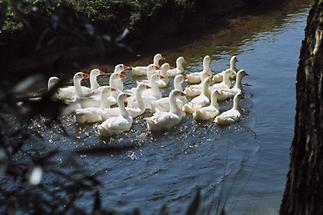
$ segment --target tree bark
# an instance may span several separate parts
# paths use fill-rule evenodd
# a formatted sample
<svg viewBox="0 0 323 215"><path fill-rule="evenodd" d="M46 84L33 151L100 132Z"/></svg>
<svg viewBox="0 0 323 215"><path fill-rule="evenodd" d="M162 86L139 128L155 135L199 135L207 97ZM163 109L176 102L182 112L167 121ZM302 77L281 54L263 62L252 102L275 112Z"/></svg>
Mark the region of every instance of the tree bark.
<svg viewBox="0 0 323 215"><path fill-rule="evenodd" d="M307 25L305 32L305 39L302 44L297 75L296 93L297 99L295 123L295 132L291 150L291 162L285 192L280 210L280 214L323 214L323 145L322 141L323 131L323 96L322 92L323 84L323 50L322 46L323 26L323 0L316 0L309 14Z"/></svg>

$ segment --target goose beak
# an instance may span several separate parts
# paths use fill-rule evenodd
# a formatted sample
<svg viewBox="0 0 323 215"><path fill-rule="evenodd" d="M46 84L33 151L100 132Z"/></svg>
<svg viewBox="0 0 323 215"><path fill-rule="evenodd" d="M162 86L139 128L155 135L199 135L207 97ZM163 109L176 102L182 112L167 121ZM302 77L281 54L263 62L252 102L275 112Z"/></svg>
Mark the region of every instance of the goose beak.
<svg viewBox="0 0 323 215"><path fill-rule="evenodd" d="M89 75L87 73L83 73L83 78L84 80L89 79Z"/></svg>
<svg viewBox="0 0 323 215"><path fill-rule="evenodd" d="M248 76L249 75L246 71L245 75Z"/></svg>
<svg viewBox="0 0 323 215"><path fill-rule="evenodd" d="M126 75L121 73L120 76L120 77L122 80L128 77Z"/></svg>
<svg viewBox="0 0 323 215"><path fill-rule="evenodd" d="M130 69L130 67L125 65L124 68L124 70L126 70Z"/></svg>
<svg viewBox="0 0 323 215"><path fill-rule="evenodd" d="M160 79L165 79L166 77L164 75L160 75Z"/></svg>
<svg viewBox="0 0 323 215"><path fill-rule="evenodd" d="M111 91L114 92L118 91L117 90L117 88L111 87Z"/></svg>
<svg viewBox="0 0 323 215"><path fill-rule="evenodd" d="M156 71L157 70L158 70L162 69L158 66L155 66Z"/></svg>
<svg viewBox="0 0 323 215"><path fill-rule="evenodd" d="M186 93L182 92L181 91L181 96L186 96Z"/></svg>

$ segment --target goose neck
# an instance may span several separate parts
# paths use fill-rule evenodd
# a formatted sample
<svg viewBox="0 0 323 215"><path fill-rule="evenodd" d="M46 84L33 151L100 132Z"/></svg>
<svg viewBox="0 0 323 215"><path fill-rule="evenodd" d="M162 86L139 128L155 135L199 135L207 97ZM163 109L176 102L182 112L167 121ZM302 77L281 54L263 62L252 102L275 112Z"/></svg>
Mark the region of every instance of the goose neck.
<svg viewBox="0 0 323 215"><path fill-rule="evenodd" d="M136 92L135 96L137 103L138 108L142 111L146 110L145 109L145 105L142 97L143 90L139 89L137 89Z"/></svg>
<svg viewBox="0 0 323 215"><path fill-rule="evenodd" d="M158 85L155 80L151 79L150 82L152 95L156 96L157 97L161 97L161 93L159 88Z"/></svg>
<svg viewBox="0 0 323 215"><path fill-rule="evenodd" d="M239 106L239 99L238 94L236 94L233 100L233 109L238 110Z"/></svg>
<svg viewBox="0 0 323 215"><path fill-rule="evenodd" d="M236 76L236 80L234 88L236 88L242 90L242 79L241 75L237 74Z"/></svg>
<svg viewBox="0 0 323 215"><path fill-rule="evenodd" d="M124 100L122 99L118 99L118 106L120 110L121 116L125 118L128 118L129 117L129 113L127 111L125 107Z"/></svg>
<svg viewBox="0 0 323 215"><path fill-rule="evenodd" d="M174 81L174 89L176 90L183 91L182 83L178 81Z"/></svg>
<svg viewBox="0 0 323 215"><path fill-rule="evenodd" d="M184 71L183 63L179 61L177 61L176 64L176 68L182 72Z"/></svg>
<svg viewBox="0 0 323 215"><path fill-rule="evenodd" d="M219 106L217 96L216 94L212 94L211 100L211 104L210 105L215 108L218 109L219 109Z"/></svg>
<svg viewBox="0 0 323 215"><path fill-rule="evenodd" d="M178 96L171 95L169 100L170 106L170 112L176 114L176 115L180 115L181 114L181 110L178 105L176 101L177 97Z"/></svg>
<svg viewBox="0 0 323 215"><path fill-rule="evenodd" d="M110 108L110 105L108 101L108 98L111 94L111 92L104 92L102 91L101 95L101 99L100 108Z"/></svg>
<svg viewBox="0 0 323 215"><path fill-rule="evenodd" d="M92 90L96 89L100 87L97 81L97 75L91 74L90 75L90 85Z"/></svg>
<svg viewBox="0 0 323 215"><path fill-rule="evenodd" d="M75 79L74 77L74 79L73 83L74 81L75 93L76 97L82 97L83 95L82 89L81 86L81 79Z"/></svg>

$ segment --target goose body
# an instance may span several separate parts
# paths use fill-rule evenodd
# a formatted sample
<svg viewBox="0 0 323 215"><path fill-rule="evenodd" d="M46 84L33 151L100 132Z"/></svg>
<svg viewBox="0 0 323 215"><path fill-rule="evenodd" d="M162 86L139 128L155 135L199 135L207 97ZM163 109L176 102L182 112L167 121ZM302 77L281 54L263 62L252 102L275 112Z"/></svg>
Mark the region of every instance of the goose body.
<svg viewBox="0 0 323 215"><path fill-rule="evenodd" d="M152 102L153 102L163 97L160 90L157 84L157 82L160 78L160 76L159 74L155 74L151 77L150 84L151 89L145 90L143 94L143 98L145 105L146 109L152 110Z"/></svg>
<svg viewBox="0 0 323 215"><path fill-rule="evenodd" d="M173 90L170 94L170 110L169 112L157 111L152 117L146 118L145 119L147 123L148 130L152 131L167 130L171 129L171 128L180 123L184 116L185 116L177 105L176 100L179 96L184 96L185 94L180 91L176 90Z"/></svg>
<svg viewBox="0 0 323 215"><path fill-rule="evenodd" d="M211 97L211 103L210 105L206 107L202 107L201 109L197 109L193 114L193 119L195 119L197 121L204 121L212 119L218 115L219 113L219 105L217 101L217 96L218 98L219 94L218 90L216 90L212 92Z"/></svg>
<svg viewBox="0 0 323 215"><path fill-rule="evenodd" d="M164 63L161 67L161 68L159 72L160 76L161 74L163 78L164 76L164 78L157 81L157 84L159 88L164 88L168 86L170 79L169 81L168 70L170 69L170 65L168 63Z"/></svg>
<svg viewBox="0 0 323 215"><path fill-rule="evenodd" d="M176 64L176 68L172 69L168 69L167 72L167 76L170 77L174 77L179 74L181 74L185 71L184 70L183 64L185 60L184 61L184 57L179 57L178 59L177 57Z"/></svg>
<svg viewBox="0 0 323 215"><path fill-rule="evenodd" d="M208 94L208 90L210 83L210 78L206 78L208 79L204 80L203 85L202 93L198 96L192 99L189 103L184 105L183 107L183 111L187 113L192 113L201 108L209 104L210 102L210 100L207 95Z"/></svg>
<svg viewBox="0 0 323 215"><path fill-rule="evenodd" d="M117 100L120 111L120 115L118 116L113 117L109 118L99 125L97 128L100 135L106 137L116 135L130 130L132 126L133 120L132 118L127 111L124 105L127 95L123 93L121 93L120 95L119 93Z"/></svg>
<svg viewBox="0 0 323 215"><path fill-rule="evenodd" d="M230 88L232 84L230 78L230 76L231 70L227 69L224 73L222 82L220 83L212 84L214 85L210 86L209 91L210 93L210 91L226 89L230 89Z"/></svg>
<svg viewBox="0 0 323 215"><path fill-rule="evenodd" d="M135 66L137 67L132 67L132 75L135 76L143 76L147 75L148 67L149 66ZM164 59L161 54L156 54L153 59L153 64L158 67L160 67L159 62L160 60Z"/></svg>
<svg viewBox="0 0 323 215"><path fill-rule="evenodd" d="M236 75L236 81L234 87L229 89L224 89L220 90L219 94L220 94L218 98L219 98L220 101L232 98L237 94L240 93L242 93L242 81L243 77L244 77L248 75L244 70L239 70Z"/></svg>
<svg viewBox="0 0 323 215"><path fill-rule="evenodd" d="M169 103L170 97L165 97L155 101L152 103L154 112L157 109L164 112L170 111L170 101ZM182 86L183 81L184 83L184 79L183 75L177 75L174 80L174 89L182 92L183 91ZM187 105L187 100L186 96L181 96L176 99L177 104L181 110L186 103Z"/></svg>
<svg viewBox="0 0 323 215"><path fill-rule="evenodd" d="M196 72L190 73L186 75L187 82L191 84L197 84L201 82L201 73L205 71L209 76L210 77L212 76L212 72L210 68L210 64L211 60L210 55L209 57L208 55L204 57L203 62L203 70L200 72Z"/></svg>
<svg viewBox="0 0 323 215"><path fill-rule="evenodd" d="M218 116L215 118L214 122L219 125L226 125L230 124L239 120L241 116L241 114L239 106L239 99L241 95L241 93L239 93L235 95L233 101L233 107L229 110L222 113Z"/></svg>
<svg viewBox="0 0 323 215"><path fill-rule="evenodd" d="M209 75L207 71L203 71L201 74L201 78L202 82L200 84L196 84L188 86L186 88L184 91L187 96L190 97L195 97L201 94L203 86L203 82L207 77L208 79Z"/></svg>
<svg viewBox="0 0 323 215"><path fill-rule="evenodd" d="M111 93L112 89L113 90L110 86L106 86L101 88L101 96L100 103L101 101L100 107L92 107L77 109L75 111L75 116L76 122L83 124L101 122L102 120L102 115L109 110L110 106L108 99L107 99Z"/></svg>

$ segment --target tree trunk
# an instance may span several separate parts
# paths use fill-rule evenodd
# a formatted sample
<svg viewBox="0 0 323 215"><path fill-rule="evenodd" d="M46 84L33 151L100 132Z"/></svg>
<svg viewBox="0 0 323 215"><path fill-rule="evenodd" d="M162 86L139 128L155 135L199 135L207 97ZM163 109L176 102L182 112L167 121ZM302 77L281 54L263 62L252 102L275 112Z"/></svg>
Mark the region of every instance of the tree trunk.
<svg viewBox="0 0 323 215"><path fill-rule="evenodd" d="M295 132L291 150L291 162L285 191L280 211L280 214L323 214L323 145L322 141L323 131L323 96L322 92L323 84L323 49L322 45L323 27L323 0L316 0L309 14L307 25L305 32L305 39L302 44L299 63L296 88L297 92L297 100L295 124Z"/></svg>

